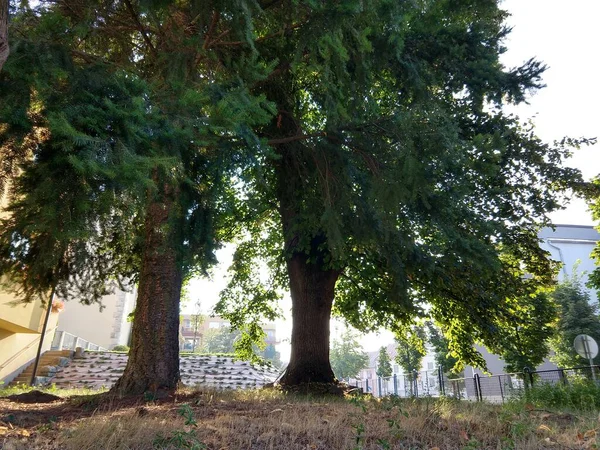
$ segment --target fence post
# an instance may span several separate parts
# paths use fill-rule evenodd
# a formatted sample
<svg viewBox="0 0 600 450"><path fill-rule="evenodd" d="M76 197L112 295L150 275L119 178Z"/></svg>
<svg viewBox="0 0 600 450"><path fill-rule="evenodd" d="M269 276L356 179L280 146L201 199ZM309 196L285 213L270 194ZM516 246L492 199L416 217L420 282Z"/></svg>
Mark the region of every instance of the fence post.
<svg viewBox="0 0 600 450"><path fill-rule="evenodd" d="M381 376L378 376L378 397L383 397L382 384L382 380Z"/></svg>
<svg viewBox="0 0 600 450"><path fill-rule="evenodd" d="M369 393L369 382L367 377L365 380L366 393Z"/></svg>
<svg viewBox="0 0 600 450"><path fill-rule="evenodd" d="M416 369L413 369L413 378L414 392L414 396L418 398L418 384L417 379L418 373Z"/></svg>
<svg viewBox="0 0 600 450"><path fill-rule="evenodd" d="M568 384L567 378L564 373L564 370L562 369L560 369L559 373L559 377L564 385Z"/></svg>
<svg viewBox="0 0 600 450"><path fill-rule="evenodd" d="M393 375L393 381L394 395L398 396L397 376L397 375L395 372Z"/></svg>
<svg viewBox="0 0 600 450"><path fill-rule="evenodd" d="M441 396L445 396L445 392L444 379L443 375L442 366L440 366L442 365L438 366L438 374L439 388L440 394Z"/></svg>
<svg viewBox="0 0 600 450"><path fill-rule="evenodd" d="M480 378L479 374L475 373L473 377L475 390L476 397L478 401L483 401L481 389Z"/></svg>
<svg viewBox="0 0 600 450"><path fill-rule="evenodd" d="M534 378L533 373L529 367L525 367L523 370L524 376L525 378L529 378L528 379L525 383L525 384L527 388L527 381L530 383L530 387L533 387L534 385Z"/></svg>
<svg viewBox="0 0 600 450"><path fill-rule="evenodd" d="M504 397L502 383L502 375L500 375L498 376L500 391L501 395L502 403L504 403Z"/></svg>

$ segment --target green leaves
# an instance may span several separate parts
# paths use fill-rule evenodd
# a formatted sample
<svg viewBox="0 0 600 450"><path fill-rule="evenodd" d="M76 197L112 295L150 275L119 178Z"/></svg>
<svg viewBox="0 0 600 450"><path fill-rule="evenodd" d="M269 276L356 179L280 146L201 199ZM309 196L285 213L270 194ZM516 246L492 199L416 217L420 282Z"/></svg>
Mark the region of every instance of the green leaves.
<svg viewBox="0 0 600 450"><path fill-rule="evenodd" d="M369 363L368 355L363 351L358 341L358 334L350 328L346 328L339 338L332 341L330 349L330 358L331 366L336 377L340 380L357 377L361 369L368 367Z"/></svg>

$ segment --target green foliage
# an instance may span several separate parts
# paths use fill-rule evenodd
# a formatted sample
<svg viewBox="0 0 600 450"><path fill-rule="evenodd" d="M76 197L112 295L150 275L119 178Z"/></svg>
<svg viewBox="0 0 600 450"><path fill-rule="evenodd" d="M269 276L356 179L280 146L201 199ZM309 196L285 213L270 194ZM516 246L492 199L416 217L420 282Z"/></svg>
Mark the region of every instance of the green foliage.
<svg viewBox="0 0 600 450"><path fill-rule="evenodd" d="M549 341L557 332L558 311L552 296L546 290L531 295L511 300L506 322L494 346L490 346L489 349L502 357L505 362L505 370L510 373L521 372L526 367L532 370L541 364L549 352Z"/></svg>
<svg viewBox="0 0 600 450"><path fill-rule="evenodd" d="M404 334L396 335L396 340L397 350L396 361L409 379L413 380L413 373L421 371L422 361L426 353L425 345L426 335L425 327L421 325L412 325Z"/></svg>
<svg viewBox="0 0 600 450"><path fill-rule="evenodd" d="M239 66L245 66L243 73L254 80L264 75L264 68L250 63L243 54L234 60L201 44L206 32L182 39L187 19L197 21L203 12L212 17L212 4L179 4L177 14L165 6L134 4L131 11L127 2L107 2L100 0L67 6L63 2L45 3L36 8L18 7L11 23L14 33L13 56L0 75L0 191L8 188L10 217L3 220L0 238L0 273L7 275L12 290L25 301L47 294L55 285L61 297L73 296L87 303L96 302L113 287L106 281L135 282L140 269L145 210L149 200L164 200L165 191L174 193L175 205L164 230L167 244L175 250L183 278L204 273L214 260L213 252L222 238L229 238L236 231L235 204L229 201L234 190L231 177L245 157L260 157L263 151L250 127L268 121L273 111L262 95L252 96L239 78ZM221 5L227 19L236 24L230 37L249 38L249 11ZM130 31L141 27L166 31L151 38ZM195 64L206 59L214 63Z"/></svg>
<svg viewBox="0 0 600 450"><path fill-rule="evenodd" d="M390 377L393 372L390 357L385 346L382 346L379 351L379 354L377 362L377 370L376 372L379 377Z"/></svg>
<svg viewBox="0 0 600 450"><path fill-rule="evenodd" d="M267 8L252 18L257 38L252 47L253 57L265 67L277 60L273 74L255 85L252 92L265 95L278 112L268 125L256 127L257 132L274 150L241 169L248 206L249 232L253 247L269 253L273 279L277 279L295 255L314 268L339 271L333 312L361 331L385 327L397 332L422 314L425 304L431 318L443 328L453 355L462 361L484 365L473 344L480 342L492 345L509 320L522 320L510 312L514 299L530 296L543 286L552 284L556 267L538 245L537 232L565 199L565 189L582 183L581 173L561 165L573 148L588 141L567 140L547 145L536 136L533 126L502 112L502 105L520 102L542 85L543 64L532 59L511 70L499 63L509 29L503 24L507 14L494 2L354 2L288 3L280 8ZM258 288L243 277L235 281L239 289L229 302L251 316L258 302L273 309L281 284L268 282ZM254 230L266 221L264 234Z"/></svg>
<svg viewBox="0 0 600 450"><path fill-rule="evenodd" d="M119 352L129 352L130 349L129 346L125 345L115 345L112 349L112 351Z"/></svg>
<svg viewBox="0 0 600 450"><path fill-rule="evenodd" d="M184 425L190 429L179 430L173 431L170 436L157 435L153 444L155 448L166 448L164 447L179 449L202 450L206 449L207 447L204 443L200 441L196 434L195 429L199 426L194 416L194 413L189 404L183 404L177 413L184 419Z"/></svg>
<svg viewBox="0 0 600 450"><path fill-rule="evenodd" d="M450 349L448 340L444 335L441 329L429 320L426 324L427 330L427 340L432 347L435 359L436 365L442 368L443 373L450 378L454 378L459 377L461 370L461 365L457 357L453 356Z"/></svg>
<svg viewBox="0 0 600 450"><path fill-rule="evenodd" d="M539 408L566 409L577 411L596 411L600 410L600 386L590 380L582 378L575 377L573 378L568 378L566 383L541 383L537 384L523 392L523 400L532 404Z"/></svg>
<svg viewBox="0 0 600 450"><path fill-rule="evenodd" d="M234 345L236 340L240 338L241 332L234 330L232 330L228 327L223 327L218 329L209 329L205 334L202 345L201 352L209 354L218 353L225 353L230 354L234 353Z"/></svg>
<svg viewBox="0 0 600 450"><path fill-rule="evenodd" d="M572 276L564 279L556 288L552 294L553 299L559 307L559 318L556 336L551 341L551 347L555 354L550 358L561 367L575 367L589 364L589 362L577 354L573 346L575 337L580 334L588 334L600 343L600 321L597 303L592 304L589 294L583 287L580 276L574 267ZM595 364L600 363L600 355L593 360Z"/></svg>
<svg viewBox="0 0 600 450"><path fill-rule="evenodd" d="M361 369L368 367L369 361L368 355L363 351L359 341L359 334L350 328L346 328L341 335L339 339L334 339L331 344L330 355L331 366L336 377L340 380L357 377Z"/></svg>

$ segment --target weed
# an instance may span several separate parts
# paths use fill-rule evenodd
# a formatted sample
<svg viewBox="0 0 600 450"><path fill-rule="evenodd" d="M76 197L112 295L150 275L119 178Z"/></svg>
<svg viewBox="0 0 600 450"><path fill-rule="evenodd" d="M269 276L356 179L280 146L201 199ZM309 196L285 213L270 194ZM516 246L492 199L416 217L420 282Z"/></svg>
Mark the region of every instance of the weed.
<svg viewBox="0 0 600 450"><path fill-rule="evenodd" d="M196 434L197 422L195 419L193 411L189 404L183 404L177 413L184 418L185 426L192 428L189 430L176 430L171 432L171 435L166 437L160 434L157 435L153 444L155 448L172 447L179 449L202 450L207 449L207 446L199 440Z"/></svg>
<svg viewBox="0 0 600 450"><path fill-rule="evenodd" d="M566 383L546 383L540 384L529 389L524 392L520 399L532 404L539 408L567 408L579 411L594 411L600 409L600 386L588 380L575 378Z"/></svg>

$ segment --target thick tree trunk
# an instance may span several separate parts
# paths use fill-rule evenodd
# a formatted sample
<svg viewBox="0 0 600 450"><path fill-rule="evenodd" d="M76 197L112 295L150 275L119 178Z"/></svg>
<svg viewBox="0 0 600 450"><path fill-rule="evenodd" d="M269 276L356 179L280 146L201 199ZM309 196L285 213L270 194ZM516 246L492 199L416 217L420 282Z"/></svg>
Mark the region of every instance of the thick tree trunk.
<svg viewBox="0 0 600 450"><path fill-rule="evenodd" d="M290 361L285 373L279 382L283 385L292 386L308 383L335 383L335 377L330 365L329 354L330 320L333 301L335 284L339 276L339 271L331 270L324 270L317 264L308 263L306 255L294 254L287 264L291 290L293 323L291 343L291 354Z"/></svg>
<svg viewBox="0 0 600 450"><path fill-rule="evenodd" d="M169 187L165 187L164 191L155 199L150 202L146 212L144 245L137 301L132 330L132 344L124 373L113 388L113 392L123 395L138 395L148 391L153 393L175 390L179 381L179 311L182 282L182 273L174 236L178 235L172 216L176 207L173 194Z"/></svg>
<svg viewBox="0 0 600 450"><path fill-rule="evenodd" d="M287 267L292 301L292 319L293 319L290 362L279 383L285 386L295 386L307 383L336 383L329 359L330 320L336 282L341 272L327 267L325 261L327 260L326 237L323 233L308 237L311 243L307 252L295 248L303 233L310 232L297 227L297 220L301 210L303 192L312 186L306 186L301 172L307 167L303 160L306 150L302 142L289 142L278 146L277 150L281 157L276 164L278 184L277 192L282 225L288 253ZM281 115L272 128L284 137L295 134L300 128L290 115Z"/></svg>
<svg viewBox="0 0 600 450"><path fill-rule="evenodd" d="M0 0L0 71L2 68L9 55L8 36L8 32L9 0Z"/></svg>

